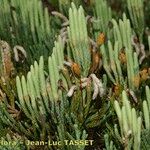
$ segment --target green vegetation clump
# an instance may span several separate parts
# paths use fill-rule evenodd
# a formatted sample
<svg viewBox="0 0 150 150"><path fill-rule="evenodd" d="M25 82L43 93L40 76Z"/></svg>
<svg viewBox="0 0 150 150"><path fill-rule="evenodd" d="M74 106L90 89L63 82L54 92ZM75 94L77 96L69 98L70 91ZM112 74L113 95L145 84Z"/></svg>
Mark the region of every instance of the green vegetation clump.
<svg viewBox="0 0 150 150"><path fill-rule="evenodd" d="M84 0L1 0L0 3L0 150L101 150L148 150L150 147L150 28L149 16L150 6L149 0Z"/></svg>

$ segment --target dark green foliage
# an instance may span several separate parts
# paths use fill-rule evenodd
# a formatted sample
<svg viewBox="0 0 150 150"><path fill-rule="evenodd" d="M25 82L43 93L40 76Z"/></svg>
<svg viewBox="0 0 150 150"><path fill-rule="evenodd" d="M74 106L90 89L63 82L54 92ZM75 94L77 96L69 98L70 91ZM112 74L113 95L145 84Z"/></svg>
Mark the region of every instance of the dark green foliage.
<svg viewBox="0 0 150 150"><path fill-rule="evenodd" d="M148 129L144 129L146 130L143 130L141 137L141 150L146 150L150 149L150 131Z"/></svg>
<svg viewBox="0 0 150 150"><path fill-rule="evenodd" d="M0 143L0 150L49 150L77 150L94 149L115 150L119 149L130 150L143 150L150 149L150 134L149 130L150 126L150 67L149 59L150 51L149 13L150 8L148 0L112 0L108 1L104 0L1 0L0 3L0 141L10 141L10 143L17 142L14 146L6 146ZM64 140L94 140L92 145L65 145ZM43 145L27 145L27 140L34 141L61 141L61 145Z"/></svg>

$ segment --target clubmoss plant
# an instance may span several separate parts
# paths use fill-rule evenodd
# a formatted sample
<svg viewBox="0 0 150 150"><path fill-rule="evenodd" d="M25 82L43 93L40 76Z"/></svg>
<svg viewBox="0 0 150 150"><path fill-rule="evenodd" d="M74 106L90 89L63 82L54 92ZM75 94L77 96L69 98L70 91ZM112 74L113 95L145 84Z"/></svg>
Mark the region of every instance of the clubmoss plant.
<svg viewBox="0 0 150 150"><path fill-rule="evenodd" d="M123 0L119 1L89 0L11 0L1 0L0 3L0 129L0 149L41 150L94 150L98 149L113 150L121 149L128 150L141 150L149 149L150 145L149 139L150 135L150 61L149 63L150 49L149 16L147 13L150 8L148 0ZM57 143L52 145L48 144L41 145L37 144L26 144L30 141L41 141L46 143L53 142ZM16 144L7 147L1 143L3 141ZM66 145L65 139L68 141ZM92 140L91 145L89 140Z"/></svg>

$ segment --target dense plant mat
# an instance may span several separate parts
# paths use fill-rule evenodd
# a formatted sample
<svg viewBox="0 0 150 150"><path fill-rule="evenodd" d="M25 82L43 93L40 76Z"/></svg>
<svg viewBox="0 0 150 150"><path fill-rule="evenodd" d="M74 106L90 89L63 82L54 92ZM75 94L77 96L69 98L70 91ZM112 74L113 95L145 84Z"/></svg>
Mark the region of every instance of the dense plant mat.
<svg viewBox="0 0 150 150"><path fill-rule="evenodd" d="M150 149L150 28L150 4L149 0L64 0L1 0L0 3L0 150L102 150L146 150Z"/></svg>

